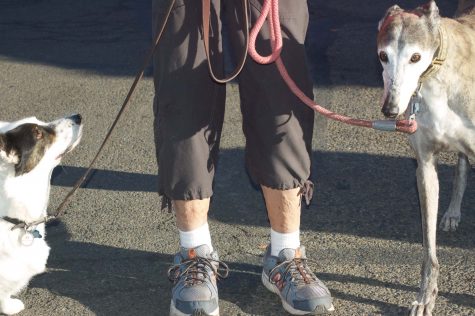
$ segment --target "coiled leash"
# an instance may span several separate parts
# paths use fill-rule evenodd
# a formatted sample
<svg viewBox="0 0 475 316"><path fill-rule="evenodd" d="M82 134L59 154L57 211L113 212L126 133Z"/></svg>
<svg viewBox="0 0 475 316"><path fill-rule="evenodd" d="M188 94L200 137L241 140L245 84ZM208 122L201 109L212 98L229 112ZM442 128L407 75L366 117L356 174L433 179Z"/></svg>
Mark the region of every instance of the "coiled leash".
<svg viewBox="0 0 475 316"><path fill-rule="evenodd" d="M264 0L261 13L250 33L249 48L249 55L257 62L263 64L267 64L275 62L278 69L283 79L293 93L304 103L315 111L331 119L352 125L370 128L385 131L396 131L411 134L417 130L417 123L414 119L404 120L376 120L372 121L352 118L335 113L317 104L303 93L289 75L283 62L279 55L282 50L282 37L279 19L279 11L278 0ZM263 26L267 18L269 28L272 52L269 56L261 56L256 50L255 45L255 41L260 30Z"/></svg>
<svg viewBox="0 0 475 316"><path fill-rule="evenodd" d="M259 17L249 33L246 26L245 31L245 39L249 38L247 47L245 48L244 59L242 58L235 71L227 78L223 79L219 79L214 75L210 61L209 46L209 32L211 0L202 0L203 31L205 47L205 51L208 58L208 66L212 78L217 82L222 83L227 82L235 78L244 65L245 57L248 53L251 58L258 63L263 64L269 64L275 62L279 72L290 90L305 104L317 112L328 118L348 124L356 126L371 128L383 131L396 131L411 134L417 130L417 123L413 116L408 120L376 120L372 121L368 120L356 119L335 113L317 104L305 95L295 83L288 73L280 55L283 47L283 43L279 18L279 11L278 0L264 0ZM268 21L272 51L270 55L266 56L261 56L256 49L256 39L266 20ZM243 11L245 15L244 22L248 26L247 7L247 1L243 0Z"/></svg>

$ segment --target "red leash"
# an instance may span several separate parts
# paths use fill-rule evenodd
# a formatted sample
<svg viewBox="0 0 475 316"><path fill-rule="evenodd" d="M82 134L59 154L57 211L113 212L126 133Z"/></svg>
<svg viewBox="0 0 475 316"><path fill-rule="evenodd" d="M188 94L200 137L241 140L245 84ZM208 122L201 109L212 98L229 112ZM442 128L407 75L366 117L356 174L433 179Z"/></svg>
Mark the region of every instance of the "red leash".
<svg viewBox="0 0 475 316"><path fill-rule="evenodd" d="M315 111L331 119L352 125L376 129L386 131L397 131L412 134L417 130L417 123L415 119L409 120L378 120L372 121L352 118L335 113L317 104L303 93L289 75L283 62L280 56L282 48L282 38L279 17L279 13L278 0L264 0L261 14L250 32L248 50L250 56L257 62L261 64L267 64L275 62L280 73L283 79L293 93L304 103ZM270 32L272 52L269 56L261 56L256 50L255 44L257 36L264 24L267 18Z"/></svg>

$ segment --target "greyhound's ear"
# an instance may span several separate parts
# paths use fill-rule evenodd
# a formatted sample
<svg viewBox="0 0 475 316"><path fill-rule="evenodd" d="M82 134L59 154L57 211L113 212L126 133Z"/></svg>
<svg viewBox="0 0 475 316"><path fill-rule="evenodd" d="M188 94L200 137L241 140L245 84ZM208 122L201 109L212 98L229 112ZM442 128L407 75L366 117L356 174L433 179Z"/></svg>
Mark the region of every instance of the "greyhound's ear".
<svg viewBox="0 0 475 316"><path fill-rule="evenodd" d="M439 13L439 9L434 0L431 0L431 1L420 7L416 9L420 14L421 16L425 16L426 17L432 22L435 24L437 24L440 17Z"/></svg>
<svg viewBox="0 0 475 316"><path fill-rule="evenodd" d="M7 139L5 135L4 134L0 134L0 161L7 163L13 164L17 165L20 159L18 155L15 151L11 150L8 149Z"/></svg>
<svg viewBox="0 0 475 316"><path fill-rule="evenodd" d="M382 19L379 21L378 26L378 31L380 31L382 26L387 18L396 14L403 12L404 10L397 5L394 5L388 9Z"/></svg>

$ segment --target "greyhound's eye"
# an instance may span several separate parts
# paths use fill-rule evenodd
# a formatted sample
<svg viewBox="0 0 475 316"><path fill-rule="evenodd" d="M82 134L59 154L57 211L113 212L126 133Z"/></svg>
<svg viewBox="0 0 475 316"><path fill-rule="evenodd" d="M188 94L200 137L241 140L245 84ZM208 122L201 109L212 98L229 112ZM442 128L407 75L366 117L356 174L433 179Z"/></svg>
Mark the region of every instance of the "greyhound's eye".
<svg viewBox="0 0 475 316"><path fill-rule="evenodd" d="M411 57L410 61L412 62L410 63L416 63L420 61L421 57L422 56L418 53L414 53Z"/></svg>
<svg viewBox="0 0 475 316"><path fill-rule="evenodd" d="M385 63L388 62L388 56L386 52L382 51L379 54L379 58L381 62Z"/></svg>

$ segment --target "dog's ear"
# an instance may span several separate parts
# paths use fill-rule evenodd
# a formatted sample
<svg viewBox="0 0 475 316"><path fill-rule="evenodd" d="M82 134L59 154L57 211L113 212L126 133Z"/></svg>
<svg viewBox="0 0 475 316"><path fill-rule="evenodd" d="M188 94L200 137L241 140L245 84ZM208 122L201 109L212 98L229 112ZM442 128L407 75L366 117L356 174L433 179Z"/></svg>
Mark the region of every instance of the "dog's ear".
<svg viewBox="0 0 475 316"><path fill-rule="evenodd" d="M43 134L36 124L28 124L28 123L16 127L4 134L0 134L0 162L14 165L15 172L15 176L19 176L29 172L38 164L44 152L44 148L40 146L37 146L37 142L43 138Z"/></svg>
<svg viewBox="0 0 475 316"><path fill-rule="evenodd" d="M7 133L7 139L12 142L10 152L16 152L18 158L15 164L15 176L19 176L29 172L39 163L44 153L44 147L37 145L43 138L43 133L37 124L28 124L28 123L19 126Z"/></svg>
<svg viewBox="0 0 475 316"><path fill-rule="evenodd" d="M438 6L437 6L435 1L431 0L431 1L417 8L416 11L420 16L423 16L427 18L434 25L438 25L440 19L439 10Z"/></svg>
<svg viewBox="0 0 475 316"><path fill-rule="evenodd" d="M404 10L397 5L394 5L388 9L382 19L379 21L378 26L378 31L380 31L382 26L387 18L400 13L404 11Z"/></svg>
<svg viewBox="0 0 475 316"><path fill-rule="evenodd" d="M18 163L20 159L16 151L12 150L12 148L8 145L8 141L6 136L4 135L6 134L0 134L0 160L10 164L14 164L14 165L18 164Z"/></svg>

